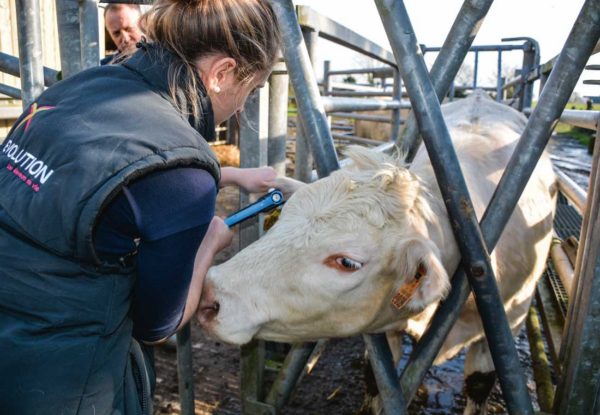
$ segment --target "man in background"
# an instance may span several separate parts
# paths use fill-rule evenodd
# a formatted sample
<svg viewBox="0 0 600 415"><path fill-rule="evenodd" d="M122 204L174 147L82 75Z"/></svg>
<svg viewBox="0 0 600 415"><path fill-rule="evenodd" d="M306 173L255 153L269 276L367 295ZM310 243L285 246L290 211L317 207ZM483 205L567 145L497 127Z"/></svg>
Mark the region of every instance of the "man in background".
<svg viewBox="0 0 600 415"><path fill-rule="evenodd" d="M118 61L120 55L130 53L136 49L136 45L142 38L143 34L138 25L138 21L142 13L139 5L129 4L110 4L106 6L104 13L105 26L109 35L118 49L117 53L108 56L101 60L101 64L105 64Z"/></svg>

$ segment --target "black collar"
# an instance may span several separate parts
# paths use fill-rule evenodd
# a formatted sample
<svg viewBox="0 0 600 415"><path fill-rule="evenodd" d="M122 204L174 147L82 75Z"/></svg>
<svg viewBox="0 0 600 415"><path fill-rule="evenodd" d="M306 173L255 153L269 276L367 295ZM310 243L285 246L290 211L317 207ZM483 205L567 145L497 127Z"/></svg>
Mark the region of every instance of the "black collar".
<svg viewBox="0 0 600 415"><path fill-rule="evenodd" d="M159 94L173 103L169 88L169 69L171 62L177 59L174 54L158 44L143 42L138 43L138 50L131 56L120 64L136 72L158 92ZM197 122L191 111L191 106L188 106L188 120L191 126L193 127L208 141L214 140L215 133L214 116L211 102L204 85L201 80L199 75L195 74L198 87L198 104L201 116ZM181 85L186 81L182 80Z"/></svg>

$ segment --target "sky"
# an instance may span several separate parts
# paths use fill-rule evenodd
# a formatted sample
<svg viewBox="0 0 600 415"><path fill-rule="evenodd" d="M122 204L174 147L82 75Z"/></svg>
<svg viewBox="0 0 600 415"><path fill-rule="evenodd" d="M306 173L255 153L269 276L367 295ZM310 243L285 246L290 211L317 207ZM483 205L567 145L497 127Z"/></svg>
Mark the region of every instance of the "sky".
<svg viewBox="0 0 600 415"><path fill-rule="evenodd" d="M544 63L559 54L585 0L496 0L492 5L472 45L494 45L501 44L501 38L530 36L539 42L541 63ZM309 6L321 14L330 18L391 51L390 46L374 2L370 0L293 0L294 4ZM449 31L464 0L404 0L414 30L419 43L429 46L441 46ZM331 61L331 69L347 69L351 67L364 67L368 60L360 55L320 38L317 55L317 78L322 79L323 60L327 59ZM479 85L493 85L497 66L497 52L486 52L479 55ZM600 71L589 71L585 70L574 90L584 96L591 95L600 96L600 85L583 85L583 79L600 79ZM521 50L502 54L503 66L511 68L520 67L523 55ZM600 52L589 59L588 64L600 64ZM425 54L428 67L434 61L435 53ZM465 61L473 66L475 54L469 54ZM538 86L536 82L534 89L537 96ZM513 44L522 44L522 42L509 42Z"/></svg>

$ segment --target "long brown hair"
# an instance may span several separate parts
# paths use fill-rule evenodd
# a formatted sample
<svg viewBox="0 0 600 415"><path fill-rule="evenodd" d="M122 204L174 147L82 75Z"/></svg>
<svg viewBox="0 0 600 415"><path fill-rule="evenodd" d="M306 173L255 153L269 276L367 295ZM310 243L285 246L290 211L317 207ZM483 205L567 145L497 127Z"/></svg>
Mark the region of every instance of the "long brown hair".
<svg viewBox="0 0 600 415"><path fill-rule="evenodd" d="M194 62L204 56L215 53L223 53L234 59L237 63L235 75L242 83L251 82L255 75L271 69L276 60L281 41L275 15L268 0L157 0L151 9L140 18L140 27L150 41L159 43L177 56L169 69L169 77L170 93L179 110L184 113L190 110L195 119L199 121L201 109L198 105L198 84L199 80Z"/></svg>

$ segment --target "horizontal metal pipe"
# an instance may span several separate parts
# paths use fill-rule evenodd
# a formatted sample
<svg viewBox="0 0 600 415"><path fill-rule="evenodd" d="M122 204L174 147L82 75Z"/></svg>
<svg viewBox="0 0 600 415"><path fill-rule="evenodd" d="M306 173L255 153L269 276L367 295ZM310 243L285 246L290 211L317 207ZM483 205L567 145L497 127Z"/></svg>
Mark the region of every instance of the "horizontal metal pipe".
<svg viewBox="0 0 600 415"><path fill-rule="evenodd" d="M391 118L385 116L371 115L348 113L335 112L328 114L332 117L347 119L352 119L364 121L370 121L384 123L390 123L392 122Z"/></svg>
<svg viewBox="0 0 600 415"><path fill-rule="evenodd" d="M369 68L347 69L328 71L329 75L341 75L358 74L362 74L369 73L374 75L381 76L392 77L394 74L394 69L390 67L379 67L377 68Z"/></svg>
<svg viewBox="0 0 600 415"><path fill-rule="evenodd" d="M346 90L361 91L382 92L386 92L380 87L370 85L358 84L354 83L338 82L330 82L329 86L331 89Z"/></svg>
<svg viewBox="0 0 600 415"><path fill-rule="evenodd" d="M17 88L4 84L0 84L0 94L3 94L12 98L19 99L21 99L21 90Z"/></svg>
<svg viewBox="0 0 600 415"><path fill-rule="evenodd" d="M351 135L339 134L334 133L332 135L334 139L342 140L346 140L348 141L366 145L377 145L382 143L382 141Z"/></svg>
<svg viewBox="0 0 600 415"><path fill-rule="evenodd" d="M389 100L349 98L341 97L322 97L321 100L327 113L334 112L364 111L383 110L388 110L400 108L405 109L410 109L411 105L409 101L405 101Z"/></svg>
<svg viewBox="0 0 600 415"><path fill-rule="evenodd" d="M598 123L600 119L600 111L588 110L564 110L560 117L560 121L566 123L570 124L577 127L598 131Z"/></svg>
<svg viewBox="0 0 600 415"><path fill-rule="evenodd" d="M6 73L16 77L20 77L19 63L19 59L17 57L7 54L3 52L0 52L0 72ZM58 81L58 71L47 67L43 67L44 75L44 82L45 86L50 86Z"/></svg>
<svg viewBox="0 0 600 415"><path fill-rule="evenodd" d="M558 181L559 189L575 206L581 214L585 211L587 196L586 192L574 181L572 179L559 169L555 169L555 173L557 177Z"/></svg>
<svg viewBox="0 0 600 415"><path fill-rule="evenodd" d="M390 97L394 94L392 92L380 91L345 91L333 90L331 93L332 96L345 97Z"/></svg>
<svg viewBox="0 0 600 415"><path fill-rule="evenodd" d="M524 45L479 45L477 46L472 46L469 48L469 52L490 52L505 51L520 50L524 49ZM429 47L425 46L425 47L421 49L425 52L438 52L443 48L439 47Z"/></svg>

